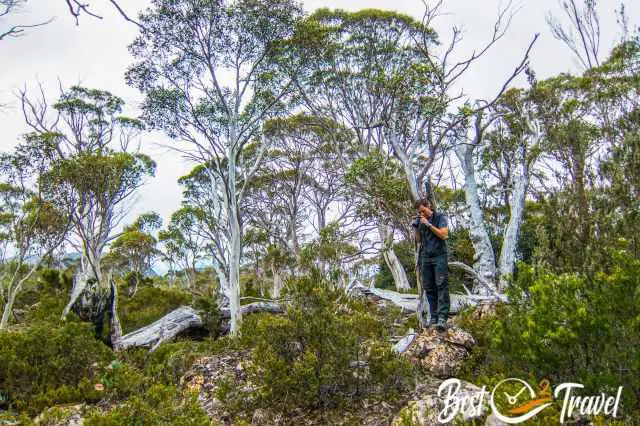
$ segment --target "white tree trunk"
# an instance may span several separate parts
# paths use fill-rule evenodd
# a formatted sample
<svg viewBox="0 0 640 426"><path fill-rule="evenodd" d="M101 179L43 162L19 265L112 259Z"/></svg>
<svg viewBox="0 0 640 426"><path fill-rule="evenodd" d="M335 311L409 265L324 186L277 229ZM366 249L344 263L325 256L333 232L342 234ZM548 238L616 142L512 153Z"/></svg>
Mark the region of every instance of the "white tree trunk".
<svg viewBox="0 0 640 426"><path fill-rule="evenodd" d="M273 285L272 297L276 299L280 297L283 286L283 281L282 276L279 269L274 265L272 265Z"/></svg>
<svg viewBox="0 0 640 426"><path fill-rule="evenodd" d="M469 228L469 234L475 253L475 259L474 268L479 276L491 285L492 289L496 292L495 283L496 275L495 258L491 242L485 224L479 198L474 166L473 161L473 146L461 144L456 147L456 153L461 165L464 175L464 181L465 201L470 211L471 221L471 225ZM486 295L491 294L485 287L474 283L473 290L474 294Z"/></svg>
<svg viewBox="0 0 640 426"><path fill-rule="evenodd" d="M301 263L300 262L300 249L298 237L295 220L294 216L291 220L289 234L290 232L290 241L291 249L295 257L297 264Z"/></svg>
<svg viewBox="0 0 640 426"><path fill-rule="evenodd" d="M499 290L503 291L507 284L510 277L512 277L516 258L517 246L519 232L523 221L527 189L529 182L529 176L524 146L519 146L517 153L517 157L519 164L519 171L514 177L514 186L511 198L510 209L510 219L503 238L503 242L499 259Z"/></svg>
<svg viewBox="0 0 640 426"><path fill-rule="evenodd" d="M73 285L71 295L69 301L63 311L61 318L64 320L73 306L80 298L83 305L82 308L86 308L86 302L91 298L82 295L87 289L87 284L92 278L96 280L98 284L95 288L99 288L104 284L102 274L100 262L101 254L97 248L91 246L85 248L85 253L82 254L80 269L76 273L73 280Z"/></svg>
<svg viewBox="0 0 640 426"><path fill-rule="evenodd" d="M238 335L242 319L242 313L240 309L240 264L241 244L240 227L234 214L230 219L232 223L231 242L231 251L229 259L229 273L228 292L227 297L229 302L230 314L230 321L231 327L230 334L234 336Z"/></svg>
<svg viewBox="0 0 640 426"><path fill-rule="evenodd" d="M7 300L4 306L2 317L0 321L0 330L5 330L7 329L10 316L13 310L13 306L15 301L15 298L17 291L10 289Z"/></svg>
<svg viewBox="0 0 640 426"><path fill-rule="evenodd" d="M229 277L227 285L227 296L229 304L230 314L230 335L237 336L240 329L242 318L242 313L240 309L240 268L241 246L241 230L239 220L239 203L237 191L237 166L236 162L237 154L235 147L231 146L228 152L228 194L226 199L229 225L229 266L228 264ZM235 145L236 131L235 121L231 128L231 140Z"/></svg>
<svg viewBox="0 0 640 426"><path fill-rule="evenodd" d="M393 229L391 226L378 222L378 228L382 244L382 254L384 259L392 274L396 289L400 291L410 290L411 287L407 277L406 271L400 262L393 248L394 237L393 233Z"/></svg>
<svg viewBox="0 0 640 426"><path fill-rule="evenodd" d="M74 275L73 279L72 290L69 302L67 304L63 310L61 317L62 320L66 320L65 319L74 304L78 299L87 286L88 281L90 278L89 274L81 270L80 270Z"/></svg>
<svg viewBox="0 0 640 426"><path fill-rule="evenodd" d="M13 311L13 307L15 302L16 297L22 286L33 274L37 268L40 262L37 264L32 266L26 276L21 279L16 283L14 281L18 278L14 275L13 281L9 285L8 297L4 307L2 317L0 321L0 330L5 330L8 328L9 320Z"/></svg>
<svg viewBox="0 0 640 426"><path fill-rule="evenodd" d="M349 294L354 295L360 295L381 299L401 308L405 311L412 312L416 312L419 306L419 296L415 294L403 294L392 291L366 287L359 283L350 286ZM450 303L451 301L450 313L456 313L465 307L470 306L474 306L481 303L501 301L507 300L503 295L495 296L467 295L454 293L450 295Z"/></svg>

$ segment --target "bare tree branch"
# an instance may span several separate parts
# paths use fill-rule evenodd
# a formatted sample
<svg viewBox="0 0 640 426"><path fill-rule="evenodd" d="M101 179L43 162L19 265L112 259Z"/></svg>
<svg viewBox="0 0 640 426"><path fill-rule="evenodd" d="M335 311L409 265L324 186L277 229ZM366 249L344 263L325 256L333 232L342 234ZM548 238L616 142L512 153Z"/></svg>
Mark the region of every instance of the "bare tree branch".
<svg viewBox="0 0 640 426"><path fill-rule="evenodd" d="M70 14L74 17L77 25L79 25L79 18L83 13L91 17L99 19L103 19L103 17L89 10L91 3L82 3L78 0L65 0L66 3L69 9ZM119 4L116 0L109 0L111 4L115 7L119 14L127 21L132 23L136 25L142 29L144 29L140 23L130 17Z"/></svg>
<svg viewBox="0 0 640 426"><path fill-rule="evenodd" d="M546 17L546 20L554 37L565 44L574 54L584 68L589 69L600 65L599 53L601 32L599 19L596 8L598 3L597 0L583 0L583 5L579 7L576 0L563 0L560 4L569 21L568 26L564 24L549 11Z"/></svg>

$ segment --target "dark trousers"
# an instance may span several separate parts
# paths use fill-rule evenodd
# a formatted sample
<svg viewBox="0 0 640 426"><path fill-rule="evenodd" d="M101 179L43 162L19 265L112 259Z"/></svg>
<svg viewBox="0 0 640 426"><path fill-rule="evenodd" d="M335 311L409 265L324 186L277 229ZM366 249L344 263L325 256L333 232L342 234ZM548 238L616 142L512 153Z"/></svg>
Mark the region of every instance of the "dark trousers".
<svg viewBox="0 0 640 426"><path fill-rule="evenodd" d="M450 307L450 301L448 285L448 256L445 254L434 258L423 258L420 260L421 266L422 291L423 291L429 304L430 321L434 322L439 319L447 320Z"/></svg>

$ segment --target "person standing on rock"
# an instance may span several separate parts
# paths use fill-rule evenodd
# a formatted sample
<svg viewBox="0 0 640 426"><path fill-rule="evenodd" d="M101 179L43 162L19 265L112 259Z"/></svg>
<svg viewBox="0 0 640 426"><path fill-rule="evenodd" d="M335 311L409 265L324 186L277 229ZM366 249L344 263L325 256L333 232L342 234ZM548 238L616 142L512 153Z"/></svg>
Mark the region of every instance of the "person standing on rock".
<svg viewBox="0 0 640 426"><path fill-rule="evenodd" d="M448 239L448 228L447 217L442 213L434 210L430 201L426 198L417 201L414 206L417 211L416 221L412 224L414 228L417 241L420 242L419 257L418 257L423 291L429 304L429 326L436 326L440 331L445 329L450 307L450 301L448 283L448 257L446 240Z"/></svg>

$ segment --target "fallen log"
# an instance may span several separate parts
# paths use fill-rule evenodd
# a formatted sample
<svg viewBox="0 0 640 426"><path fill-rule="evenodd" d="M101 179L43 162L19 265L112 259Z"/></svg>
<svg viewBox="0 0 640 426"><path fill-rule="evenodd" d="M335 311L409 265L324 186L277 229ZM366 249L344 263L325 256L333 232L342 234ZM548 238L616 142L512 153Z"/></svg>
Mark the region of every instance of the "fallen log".
<svg viewBox="0 0 640 426"><path fill-rule="evenodd" d="M449 268L462 270L464 272L488 290L488 292L493 296L488 296L489 298L493 297L495 301L500 301L508 303L508 298L505 294L499 293L485 280L477 274L475 270L471 267L461 262L449 262L448 264ZM467 295L469 298L476 297L481 297L485 298L487 297L473 295L467 290Z"/></svg>
<svg viewBox="0 0 640 426"><path fill-rule="evenodd" d="M184 331L190 329L204 328L204 322L200 313L189 306L182 306L149 325L127 334L120 339L118 346L119 349L125 349L133 347L150 347L150 351L154 351L158 346L164 342L172 339ZM283 313L285 309L277 303L271 302L257 302L241 306L241 311L243 315L258 312ZM222 323L219 331L226 333L229 328L228 324L224 324L225 320L230 319L230 312L228 308L222 308L220 311Z"/></svg>
<svg viewBox="0 0 640 426"><path fill-rule="evenodd" d="M418 308L419 298L418 294L400 293L389 290L378 289L373 287L367 287L361 284L357 283L349 286L349 293L353 295L362 295L366 297L378 298L390 302L404 310L410 312L416 312ZM464 307L475 306L484 303L492 303L498 301L504 301L504 298L499 298L495 296L485 296L466 294L452 293L450 296L450 312L455 313L460 312Z"/></svg>
<svg viewBox="0 0 640 426"><path fill-rule="evenodd" d="M278 303L274 302L255 302L253 303L247 304L240 307L241 314L243 315L258 312L264 312L275 313L280 314L285 312L283 306ZM229 308L222 308L220 311L222 319L230 319L231 316Z"/></svg>
<svg viewBox="0 0 640 426"><path fill-rule="evenodd" d="M160 344L173 338L180 333L191 328L203 328L203 320L199 313L189 306L182 306L149 325L127 334L120 339L119 349L126 349L131 347L150 346L150 351L154 351Z"/></svg>

